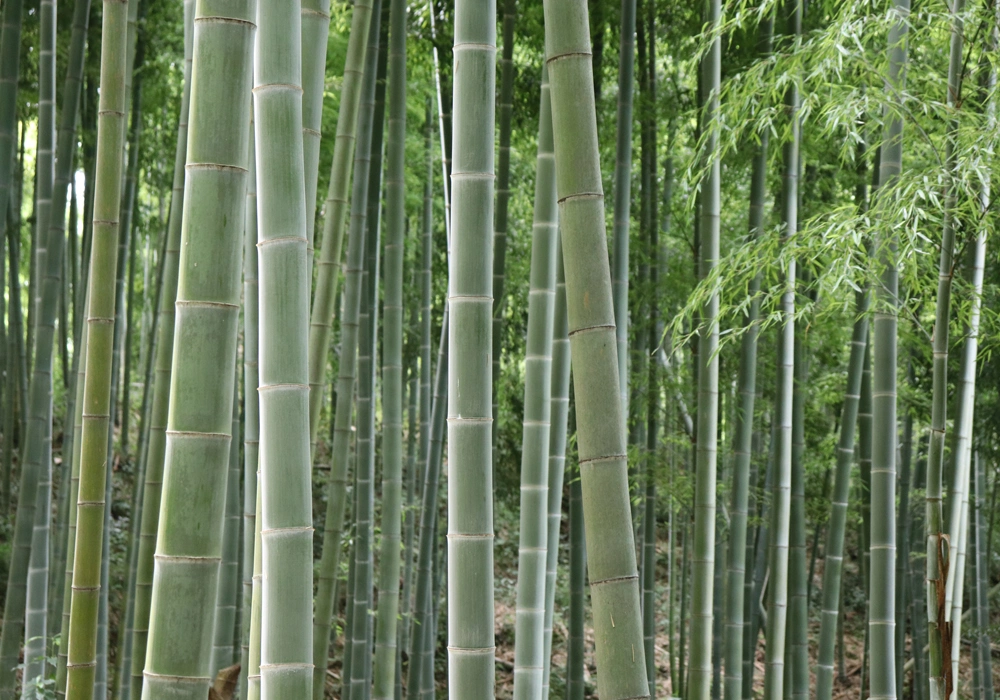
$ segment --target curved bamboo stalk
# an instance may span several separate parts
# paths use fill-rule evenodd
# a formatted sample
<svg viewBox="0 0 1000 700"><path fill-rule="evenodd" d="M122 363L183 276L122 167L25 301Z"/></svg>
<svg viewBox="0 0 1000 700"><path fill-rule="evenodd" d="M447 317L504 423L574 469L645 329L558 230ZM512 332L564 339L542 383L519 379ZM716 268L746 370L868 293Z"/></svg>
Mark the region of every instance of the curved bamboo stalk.
<svg viewBox="0 0 1000 700"><path fill-rule="evenodd" d="M169 697L201 698L208 692L216 597L223 536L225 487L230 446L246 186L249 112L246 108L251 76L251 53L255 19L253 2L226 3L223 7L200 1L196 7L187 158L176 309L174 348L166 438L166 458L156 551L142 697L151 700ZM217 121L220 112L230 116L223 126ZM214 274L200 276L198 267L211 269Z"/></svg>
<svg viewBox="0 0 1000 700"><path fill-rule="evenodd" d="M402 479L402 415L403 267L405 227L405 162L406 116L406 34L407 28L405 0L390 0L388 78L388 123L386 185L385 295L384 299L382 389L382 513L378 581L378 599L372 697L376 700L393 700L395 693L395 679L397 652L397 618L399 609Z"/></svg>
<svg viewBox="0 0 1000 700"><path fill-rule="evenodd" d="M593 71L586 6L582 0L548 0L544 3L547 54L553 114L554 146L566 282L568 328L573 359L577 419L589 574L594 615L598 692L606 700L649 697L643 646L637 566L630 511L623 405L619 380L611 274L608 263L593 86Z"/></svg>
<svg viewBox="0 0 1000 700"><path fill-rule="evenodd" d="M351 216L346 265L343 314L341 318L341 356L338 364L337 403L334 418L334 433L321 558L317 574L317 589L313 630L314 700L321 700L331 644L331 624L334 607L334 592L339 571L339 563L346 505L350 443L353 432L352 414L358 358L359 320L366 232L376 67L380 32L381 0L374 0L372 10L376 19L368 25L361 117L355 145ZM349 686L349 676L343 675L344 686ZM353 586L348 587L348 595L353 595Z"/></svg>
<svg viewBox="0 0 1000 700"><path fill-rule="evenodd" d="M492 340L493 270L492 223L493 219L495 60L496 46L495 1L458 0L455 4L452 173L453 195L453 236L449 270L448 306L452 317L449 329L449 354L452 363L448 375L448 658L449 698L459 699L493 697L495 682L492 450L491 442L492 408L491 363Z"/></svg>
<svg viewBox="0 0 1000 700"><path fill-rule="evenodd" d="M222 556L216 600L216 618L211 665L211 675L235 663L233 638L237 613L237 602L240 587L239 564L241 505L240 500L240 418L239 375L240 363L236 362L233 397L232 438L229 455L226 485Z"/></svg>
<svg viewBox="0 0 1000 700"><path fill-rule="evenodd" d="M549 468L554 310L556 276L557 204L555 196L555 165L553 156L551 106L547 70L543 65L539 114L527 334L525 361L524 411L521 471L520 517L515 635L514 683L514 700L542 700L545 688L545 658L546 576L548 558Z"/></svg>
<svg viewBox="0 0 1000 700"><path fill-rule="evenodd" d="M334 306L341 264L341 252L344 224L347 211L347 196L355 150L360 105L364 76L371 59L366 59L366 52L371 52L369 27L373 16L374 0L360 0L354 4L337 125L330 179L315 292L312 305L309 334L310 428L311 441L315 442L323 396L323 388L330 342L331 324L335 311Z"/></svg>

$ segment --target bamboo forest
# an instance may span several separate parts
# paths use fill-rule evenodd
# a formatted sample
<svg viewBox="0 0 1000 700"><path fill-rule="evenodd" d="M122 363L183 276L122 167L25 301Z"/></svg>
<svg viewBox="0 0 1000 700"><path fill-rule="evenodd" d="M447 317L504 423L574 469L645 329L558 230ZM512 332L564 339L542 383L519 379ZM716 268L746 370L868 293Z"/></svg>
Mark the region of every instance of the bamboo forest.
<svg viewBox="0 0 1000 700"><path fill-rule="evenodd" d="M0 700L995 700L1000 684L1000 263L991 235L1000 228L1000 157L1000 0L0 0Z"/></svg>

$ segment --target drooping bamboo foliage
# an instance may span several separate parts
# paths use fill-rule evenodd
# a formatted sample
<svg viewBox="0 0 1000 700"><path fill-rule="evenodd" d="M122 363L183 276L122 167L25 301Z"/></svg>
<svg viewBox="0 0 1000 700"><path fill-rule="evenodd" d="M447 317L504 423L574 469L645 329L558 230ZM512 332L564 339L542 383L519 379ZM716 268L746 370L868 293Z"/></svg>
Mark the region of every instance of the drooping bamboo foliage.
<svg viewBox="0 0 1000 700"><path fill-rule="evenodd" d="M603 699L648 698L649 689L645 670L636 557L629 504L623 412L610 271L608 263L593 86L589 28L585 4L579 0L547 0L544 5L546 36L546 61L549 69L557 185L566 281L567 315L573 365L582 485L587 542L588 566L595 625L596 663L602 671L598 677L598 692Z"/></svg>
<svg viewBox="0 0 1000 700"><path fill-rule="evenodd" d="M257 169L259 314L259 368L261 535L262 556L261 691L263 698L307 698L312 695L311 638L303 633L311 623L312 557L311 470L308 425L308 326L310 274L307 247L302 138L298 125L302 123L301 18L299 1L263 0L258 5L254 69L255 152Z"/></svg>
<svg viewBox="0 0 1000 700"><path fill-rule="evenodd" d="M162 334L158 337L155 353L155 373L142 501L143 507L141 517L136 570L130 693L131 700L139 700L142 696L143 682L149 627L157 531L159 519L166 448L166 438L175 333L175 301L177 296L187 157L188 127L193 57L195 4L193 0L185 0L183 7L184 29L184 82L180 101L173 174L171 206L165 235L167 239L163 261L163 283L158 314Z"/></svg>
<svg viewBox="0 0 1000 700"><path fill-rule="evenodd" d="M172 364L161 507L157 537L142 697L148 700L167 697L201 697L207 693L214 632L216 593L222 548L227 471L230 446L246 190L251 52L255 17L253 2L218 4L198 3L195 14L187 154ZM222 126L216 123L221 110L230 116ZM209 268L214 274L198 274Z"/></svg>
<svg viewBox="0 0 1000 700"><path fill-rule="evenodd" d="M337 400L322 553L317 575L318 580L313 629L314 699L319 700L324 686L330 646L336 580L339 575L339 562L346 505L350 443L353 432L352 413L358 357L359 323L367 217L367 209L373 121L376 62L380 40L381 0L374 0L372 8L376 20L369 23L366 34L365 77L361 102L361 115L354 152L354 175L350 227L345 275L344 308L340 322L342 349L339 363L336 389ZM349 587L348 595L353 594L353 587ZM346 686L350 680L344 675Z"/></svg>
<svg viewBox="0 0 1000 700"><path fill-rule="evenodd" d="M126 35L128 4L119 0L104 0L102 24L101 79L93 234L90 262L88 312L88 348L83 403L82 448L78 497L77 522L67 661L67 697L73 700L88 700L94 693L98 608L101 595L101 555L103 541L108 439L115 307L115 274L124 146Z"/></svg>
<svg viewBox="0 0 1000 700"><path fill-rule="evenodd" d="M448 434L448 682L450 698L494 697L495 679L492 450L491 439L492 412L491 359L492 344L493 260L494 111L496 34L494 1L459 0L455 5L452 159L452 232L448 296L449 311ZM464 587L460 579L473 575L481 584Z"/></svg>
<svg viewBox="0 0 1000 700"><path fill-rule="evenodd" d="M557 204L555 198L555 166L552 148L552 122L547 70L543 67L540 102L531 262L527 336L525 356L525 406L521 460L521 485L515 647L514 697L518 700L541 700L545 683L545 651L546 583L549 507L549 471L554 303L556 277L555 262L557 231Z"/></svg>

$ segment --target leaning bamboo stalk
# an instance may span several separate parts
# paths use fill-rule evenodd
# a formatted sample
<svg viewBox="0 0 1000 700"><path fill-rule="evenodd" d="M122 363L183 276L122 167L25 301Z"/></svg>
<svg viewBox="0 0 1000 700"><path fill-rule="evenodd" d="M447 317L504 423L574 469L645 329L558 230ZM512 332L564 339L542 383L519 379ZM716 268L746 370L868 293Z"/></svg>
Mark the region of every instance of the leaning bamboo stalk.
<svg viewBox="0 0 1000 700"><path fill-rule="evenodd" d="M203 697L208 691L216 593L223 536L225 487L230 447L246 187L249 113L245 106L249 95L254 17L252 1L217 7L200 3L196 7L187 153L174 338L162 500L157 538L142 698L149 700L168 697ZM217 122L220 112L230 116L222 126ZM199 274L199 268L212 270L212 274ZM217 70L222 61L229 69Z"/></svg>
<svg viewBox="0 0 1000 700"><path fill-rule="evenodd" d="M90 700L94 693L98 606L101 595L100 584L101 554L104 524L106 465L110 403L115 305L115 275L124 143L127 3L120 0L104 0L102 26L101 81L93 236L89 276L88 349L84 392L82 446L68 649L67 678L67 697L73 700Z"/></svg>
<svg viewBox="0 0 1000 700"><path fill-rule="evenodd" d="M649 697L644 655L635 546L632 531L627 472L623 404L619 382L619 361L615 335L615 314L606 239L603 190L600 173L589 25L583 0L545 0L546 57L551 89L556 176L566 281L568 327L574 368L574 381L589 574L594 615L599 695L607 700Z"/></svg>
<svg viewBox="0 0 1000 700"><path fill-rule="evenodd" d="M258 329L259 308L258 293L256 162L254 143L251 137L249 146L247 191L246 195L243 269L244 273L243 293L244 301L243 317L244 323L243 356L244 368L244 388L243 435L244 439L243 492L242 585L243 624L240 663L240 698L247 698L250 670L250 638L254 612L254 588L255 562L258 558L259 529L257 525L257 475L259 463L259 404L258 393L259 379L258 350L259 346ZM256 128L251 110L250 121L251 132Z"/></svg>
<svg viewBox="0 0 1000 700"><path fill-rule="evenodd" d="M335 311L334 306L340 271L343 233L348 201L347 197L359 121L359 108L367 67L372 64L365 54L371 51L369 29L373 15L373 0L360 0L354 4L334 147L316 286L312 306L309 335L310 422L311 441L315 442L318 427L332 323Z"/></svg>
<svg viewBox="0 0 1000 700"><path fill-rule="evenodd" d="M556 268L554 295L551 382L550 397L551 403L548 454L549 463L548 530L545 612L545 668L543 680L543 700L548 700L550 686L554 608L559 554L560 525L562 517L562 505L565 475L570 375L570 353L566 312L565 283L560 235L557 226L555 235L556 239L554 255ZM567 678L567 694L570 685Z"/></svg>
<svg viewBox="0 0 1000 700"><path fill-rule="evenodd" d="M514 699L519 700L542 700L545 684L545 654L546 580L549 504L549 465L554 305L556 276L555 261L557 233L557 203L555 197L555 165L553 157L551 107L547 71L543 66L540 100L528 314L528 324L525 359L524 415L521 460L521 479L514 673Z"/></svg>
<svg viewBox="0 0 1000 700"><path fill-rule="evenodd" d="M832 695L834 666L835 639L840 615L844 543L851 471L854 459L854 438L857 425L862 372L868 336L868 324L867 311L869 303L867 290L862 290L856 294L855 320L853 328L844 403L841 410L840 429L830 519L828 524L824 552L821 622L816 692L818 700L829 700Z"/></svg>
<svg viewBox="0 0 1000 700"><path fill-rule="evenodd" d="M314 699L321 700L330 648L335 586L339 571L339 563L346 505L350 443L353 432L352 416L357 368L362 275L366 237L367 209L376 64L378 51L381 0L374 0L373 9L376 20L368 25L361 115L354 152L354 178L351 197L352 205L346 265L343 314L340 320L342 349L338 365L337 402L334 418L334 432L321 560L317 572L317 589L313 630ZM344 676L344 686L350 685L348 677ZM354 592L350 586L348 596Z"/></svg>
<svg viewBox="0 0 1000 700"><path fill-rule="evenodd" d="M178 285L180 248L185 186L189 112L193 53L193 39L195 4L193 0L185 0L183 9L185 58L184 79L179 110L170 213L167 222L165 254L161 263L163 267L163 282L158 311L162 332L157 341L155 352L155 378L152 397L143 499L136 571L131 668L130 699L141 699L147 647L157 530L159 518L166 446L166 433L170 391L175 330L175 303Z"/></svg>
<svg viewBox="0 0 1000 700"><path fill-rule="evenodd" d="M302 94L302 130L306 224L306 238L308 243L310 272L312 267L318 179L327 51L330 19L330 0L302 0L300 10Z"/></svg>

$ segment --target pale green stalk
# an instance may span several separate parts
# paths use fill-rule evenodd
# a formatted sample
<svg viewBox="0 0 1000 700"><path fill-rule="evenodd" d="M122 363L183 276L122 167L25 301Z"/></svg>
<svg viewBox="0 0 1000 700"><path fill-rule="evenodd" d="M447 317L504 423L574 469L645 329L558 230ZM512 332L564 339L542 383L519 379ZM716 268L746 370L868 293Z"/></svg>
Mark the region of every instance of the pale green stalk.
<svg viewBox="0 0 1000 700"><path fill-rule="evenodd" d="M712 686L712 633L715 560L716 496L719 386L718 388L719 300L718 292L713 292L700 310L698 334L698 394L694 510L695 535L692 576L691 645L688 682L686 688L688 700L707 700ZM715 154L719 136L719 127L715 122L719 108L718 92L721 78L721 37L715 36L701 64L701 84L706 93L703 116L705 148L710 160L706 165L706 173L701 185L701 213L699 259L699 275L702 280L711 276L718 262L720 241L720 160ZM710 0L706 8L706 31L715 31L721 24L721 0Z"/></svg>
<svg viewBox="0 0 1000 700"><path fill-rule="evenodd" d="M746 604L754 601L745 601L746 568L748 551L752 551L752 541L748 542L747 531L755 401L757 390L756 380L760 279L759 274L751 280L748 291L750 299L741 346L738 374L739 399L734 430L733 471L727 568L727 581L724 700L741 700L743 693L745 618ZM769 133L763 129L752 162L749 231L751 241L760 237L764 228L768 145ZM773 20L770 16L763 19L758 27L758 51L764 58L770 53ZM755 629L752 638L756 639Z"/></svg>
<svg viewBox="0 0 1000 700"><path fill-rule="evenodd" d="M260 700L261 694L261 677L260 673L261 655L262 584L261 507L261 488L256 488L256 495L254 528L254 554L252 584L252 599L250 617L250 628L248 646L248 655L249 661L246 700ZM256 475L259 483L260 471Z"/></svg>
<svg viewBox="0 0 1000 700"><path fill-rule="evenodd" d="M778 338L778 384L776 417L777 429L775 436L777 442L774 490L771 505L770 558L766 631L764 700L779 700L785 696L784 687L786 631L788 612L789 556L791 506L793 437L792 433L793 411L796 260L790 257L782 269L781 322ZM794 82L785 93L785 110L790 115L792 132L784 147L783 195L784 245L796 234L800 123L798 118L799 96ZM788 33L798 35L801 28L801 0L790 0L787 4Z"/></svg>
<svg viewBox="0 0 1000 700"><path fill-rule="evenodd" d="M838 441L833 493L824 549L824 565L821 612L821 624L816 672L816 700L831 700L833 687L835 641L842 604L841 600L845 529L852 468L854 460L854 438L857 425L862 373L869 322L867 316L869 301L867 289L856 293L855 312L856 316L853 328L845 394L840 420L840 436Z"/></svg>
<svg viewBox="0 0 1000 700"><path fill-rule="evenodd" d="M308 632L312 617L312 521L310 443L309 438L308 333L310 279L303 171L301 61L301 9L299 0L259 0L254 65L254 101L258 215L260 468L262 569L261 688L262 697L305 700L313 695L312 640Z"/></svg>
<svg viewBox="0 0 1000 700"><path fill-rule="evenodd" d="M548 700L550 687L555 589L556 590L563 491L565 472L570 374L570 353L566 312L565 279L560 235L557 225L555 235L556 240L554 254L556 270L554 297L550 401L550 428L548 450L548 519L544 635L544 656L545 666L543 678L542 699ZM582 577L580 581L582 594Z"/></svg>
<svg viewBox="0 0 1000 700"><path fill-rule="evenodd" d="M943 527L943 512L942 508L944 452L947 418L948 366L950 310L955 238L955 227L952 219L955 200L954 187L946 181L947 192L941 241L933 341L931 419L925 506L927 623L929 650L929 700L945 700L942 623L948 609L941 610L938 601L939 587L946 585L940 578L939 548ZM947 103L952 110L957 110L963 76L964 12L965 0L953 0L950 7L952 24L950 39ZM946 142L946 164L950 173L955 167L955 134L958 123L957 114L948 122L948 138Z"/></svg>
<svg viewBox="0 0 1000 700"><path fill-rule="evenodd" d="M574 382L589 573L594 620L595 658L598 671L598 694L605 700L648 698L649 692L643 646L636 554L631 522L623 404L620 385L611 274L608 261L603 192L598 145L589 26L584 0L546 0L544 4L546 35L546 53L551 92L557 188L565 270L568 325L574 371Z"/></svg>
<svg viewBox="0 0 1000 700"><path fill-rule="evenodd" d="M239 363L236 363L234 382L232 426L231 430L232 440L230 450L226 486L222 558L216 600L216 619L211 666L212 675L234 663L233 631L236 623L237 603L240 588L239 571L240 524L241 516L240 489L240 430Z"/></svg>
<svg viewBox="0 0 1000 700"><path fill-rule="evenodd" d="M369 64L366 60L366 52L370 51L369 28L373 14L373 0L358 0L354 5L342 86L328 194L326 200L323 234L310 322L309 339L310 425L311 440L315 442L323 396L323 391L337 288L341 269L342 241L348 202L347 197L359 119L359 109L365 72ZM314 115L310 104L308 115ZM327 5L327 0L319 0Z"/></svg>
<svg viewBox="0 0 1000 700"><path fill-rule="evenodd" d="M330 0L302 0L300 13L301 43L302 130L306 223L306 236L308 243L310 272L312 264L320 151L327 50L330 19Z"/></svg>
<svg viewBox="0 0 1000 700"><path fill-rule="evenodd" d="M105 492L111 389L114 379L111 373L116 295L115 280L124 147L126 44L128 5L120 0L105 0L103 5L100 97L93 235L89 277L88 342L83 409L82 443L73 580L68 644L67 697L73 700L89 700L94 694L98 610L101 593L100 581L104 524Z"/></svg>
<svg viewBox="0 0 1000 700"><path fill-rule="evenodd" d="M253 613L255 562L259 557L256 543L259 538L256 516L258 495L257 480L259 447L258 358L258 294L256 160L252 137L249 146L246 203L245 207L243 313L244 327L243 350L244 374L244 459L242 567L243 625L240 664L240 697L244 700L248 697L248 679L250 663L250 637ZM251 134L255 126L251 111L250 122Z"/></svg>
<svg viewBox="0 0 1000 700"><path fill-rule="evenodd" d="M162 333L156 343L154 366L155 370L142 502L142 509L136 568L130 694L131 700L139 700L143 691L143 671L145 667L157 532L160 510L166 447L166 433L169 404L175 331L175 303L178 288L179 260L186 174L189 110L191 88L195 0L185 0L183 7L185 63L175 153L171 203L166 232L167 239L163 261L163 286L159 303L159 323Z"/></svg>
<svg viewBox="0 0 1000 700"><path fill-rule="evenodd" d="M495 683L492 448L491 441L492 409L491 362L492 341L493 263L494 108L496 72L495 1L456 0L454 26L452 169L452 230L448 299L451 321L449 328L448 419L448 695L455 700L494 697Z"/></svg>
<svg viewBox="0 0 1000 700"><path fill-rule="evenodd" d="M376 700L392 700L394 696L397 653L397 620L399 608L402 483L402 402L403 386L402 363L403 327L403 268L405 227L405 162L406 116L406 34L407 28L405 0L392 0L390 5L388 79L388 125L386 183L385 287L382 358L382 505L381 537L378 578L378 598L372 697Z"/></svg>
<svg viewBox="0 0 1000 700"><path fill-rule="evenodd" d="M546 662L545 626L549 504L549 463L554 313L556 276L557 206L555 194L555 166L553 153L551 107L547 70L543 67L540 98L527 332L525 359L524 417L521 459L520 517L515 631L514 700L542 700L546 684L545 670Z"/></svg>
<svg viewBox="0 0 1000 700"><path fill-rule="evenodd" d="M196 6L187 157L176 308L165 460L142 695L143 700L204 698L208 691L225 512L225 493L230 449L246 189L251 51L254 28L254 2L200 1Z"/></svg>
<svg viewBox="0 0 1000 700"><path fill-rule="evenodd" d="M47 386L44 391L48 397L42 414L34 417L44 420L43 434L35 437L44 441L40 451L39 476L27 582L25 628L24 670L22 680L22 697L32 697L34 687L46 674L49 578L50 574L50 534L52 475L52 392L53 388L51 351L40 348L36 353L36 363L49 354L48 366L39 367L46 376L37 375ZM36 249L36 262L40 276L56 273L61 295L62 273L63 226L50 230L51 219L64 219L65 205L65 188L62 199L62 206L53 217L54 156L56 130L55 103L56 59L56 1L44 0L39 4L40 49L38 59L39 77L38 123L35 190L36 200L36 227L39 243ZM56 322L54 316L43 316L45 281L36 286L38 297L34 299L36 327L34 333L38 343L46 342L40 324ZM48 265L47 252L51 247L53 256L59 257L58 268ZM67 145L71 150L75 144L71 141ZM59 303L57 297L48 303ZM49 333L48 342L53 342Z"/></svg>
<svg viewBox="0 0 1000 700"><path fill-rule="evenodd" d="M627 422L629 397L628 388L628 327L629 243L632 164L632 143L635 47L636 0L621 0L621 44L619 59L615 165L614 177L612 282L618 365L618 380L623 420Z"/></svg>
<svg viewBox="0 0 1000 700"><path fill-rule="evenodd" d="M878 239L880 286L876 288L872 362L872 398L874 435L872 451L871 486L870 573L869 620L871 679L871 700L895 700L897 693L895 681L895 595L896 519L895 500L897 424L896 403L898 286L897 236L893 221L884 221L886 233ZM906 36L908 29L909 0L894 0L888 40L889 72L886 83L895 96L903 89L907 58ZM890 189L901 171L903 137L902 117L898 112L887 110L879 172L879 188Z"/></svg>
<svg viewBox="0 0 1000 700"><path fill-rule="evenodd" d="M500 379L501 357L503 350L503 324L506 305L504 292L510 186L510 147L514 73L513 50L516 9L516 0L503 0L502 19L502 51L500 61L500 91L498 96L499 134L497 171L496 176L493 245L494 252L493 267L493 308L492 365L493 388L492 403L492 460L496 462L499 420L498 385Z"/></svg>
<svg viewBox="0 0 1000 700"><path fill-rule="evenodd" d="M354 431L352 420L358 353L358 319L360 310L362 273L365 246L374 95L376 64L379 42L380 11L375 11L376 21L368 24L363 105L354 155L355 159L350 228L345 275L344 308L341 320L341 353L338 364L337 403L334 419L334 431L323 538L322 555L317 573L317 588L313 629L314 699L321 700L331 644L331 623L334 611L336 581L339 575L339 562L346 504L351 439ZM381 0L374 0L375 10L381 10ZM349 679L343 675L344 685L349 685ZM348 595L353 594L353 586L349 586Z"/></svg>

